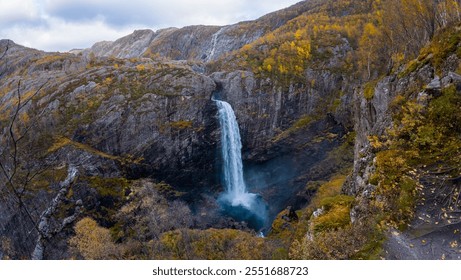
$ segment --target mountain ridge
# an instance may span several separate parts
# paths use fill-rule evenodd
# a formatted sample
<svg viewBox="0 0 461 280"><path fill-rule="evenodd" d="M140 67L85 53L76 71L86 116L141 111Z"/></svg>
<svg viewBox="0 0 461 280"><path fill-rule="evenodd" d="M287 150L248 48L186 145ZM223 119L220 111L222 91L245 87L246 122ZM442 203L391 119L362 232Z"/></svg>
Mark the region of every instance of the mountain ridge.
<svg viewBox="0 0 461 280"><path fill-rule="evenodd" d="M149 29L144 30L146 37L138 41L136 38L140 32L139 30L133 33L118 39L113 42L96 43L88 49L83 50L85 54L93 53L97 56L114 56L118 58L124 58L147 57L157 54L168 59L181 60L192 60L205 62L209 62L218 58L225 53L234 51L281 26L290 20L311 9L311 1L302 1L289 7L263 16L255 20L243 21L238 23L222 26L214 26L196 25L179 28L172 27L153 31ZM130 42L140 46L138 50L123 50L123 46ZM261 26L255 30L251 30L252 26ZM235 36L240 33L240 38ZM100 45L104 45L103 49Z"/></svg>
<svg viewBox="0 0 461 280"><path fill-rule="evenodd" d="M460 125L461 37L456 13L434 32L419 24L412 25L412 38L407 36L408 22L426 22L439 15L439 10L431 10L431 0L416 1L426 5L424 13L393 17L396 11L413 10L415 2L394 0L344 1L306 1L256 20L223 27L197 26L157 31L139 30L114 42L97 43L93 49L79 53L48 53L19 46L8 40L0 40L0 105L2 181L0 211L0 256L6 258L29 258L33 250L45 244L41 258L163 258L174 259L209 258L338 259L459 258L457 232L458 228L460 153ZM226 101L233 107L240 129L245 178L249 191L257 194L270 205L269 214L272 221L263 240L246 222L233 219L221 210L217 197L222 192L219 124L213 96ZM45 226L28 232L47 213ZM91 239L88 228L104 237L103 241ZM248 244L258 244L259 252L247 251ZM428 242L438 247L428 252ZM411 47L400 37L412 40ZM79 175L69 180L74 169Z"/></svg>

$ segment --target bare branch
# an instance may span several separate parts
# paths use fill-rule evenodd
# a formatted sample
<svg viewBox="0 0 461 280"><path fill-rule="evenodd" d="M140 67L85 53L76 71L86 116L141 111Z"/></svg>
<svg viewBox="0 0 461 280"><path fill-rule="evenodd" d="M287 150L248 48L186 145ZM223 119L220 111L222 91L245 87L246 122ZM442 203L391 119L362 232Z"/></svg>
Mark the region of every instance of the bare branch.
<svg viewBox="0 0 461 280"><path fill-rule="evenodd" d="M21 107L19 107L19 111L20 110L36 97L43 88L50 80L52 78L48 78L35 92L35 93L24 102L23 103Z"/></svg>
<svg viewBox="0 0 461 280"><path fill-rule="evenodd" d="M10 163L0 161L0 174L6 178L5 191L10 194L12 199L18 206L19 212L24 214L26 218L32 223L34 230L38 233L39 238L43 238L44 233L40 230L40 226L37 222L23 198L30 184L36 176L43 172L43 170L39 170L35 172L28 170L26 171L25 178L18 180L17 176L20 168L21 169L19 144L24 138L28 132L30 127L26 127L25 131L18 133L17 126L19 116L22 109L35 98L49 81L49 79L39 87L31 96L24 100L23 99L21 93L21 81L18 81L17 88L17 103L12 114L7 130L8 147L2 151L5 160L9 157L11 161ZM6 155L5 152L9 152Z"/></svg>

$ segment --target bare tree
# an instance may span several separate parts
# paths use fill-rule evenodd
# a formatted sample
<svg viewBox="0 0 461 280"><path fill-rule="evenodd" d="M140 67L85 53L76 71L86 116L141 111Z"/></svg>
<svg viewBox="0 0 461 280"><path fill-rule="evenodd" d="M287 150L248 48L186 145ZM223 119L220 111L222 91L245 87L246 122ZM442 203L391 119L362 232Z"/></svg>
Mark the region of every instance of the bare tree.
<svg viewBox="0 0 461 280"><path fill-rule="evenodd" d="M31 134L34 122L20 118L31 111L32 102L42 92L49 80L44 82L31 94L23 94L21 79L17 83L17 87L4 108L4 113L9 113L10 117L0 125L0 193L3 203L2 207L9 210L10 217L2 220L8 220L8 225L0 225L3 232L8 231L11 227L15 228L15 233L27 240L28 245L22 245L26 248L35 247L31 259L42 259L46 242L65 227L74 221L80 212L82 203L78 203L74 214L66 218L57 226L50 226L50 219L57 211L64 197L77 175L77 169L70 166L66 180L59 184L60 189L54 198L50 201L45 203L45 210L41 211L37 208L43 208L33 201L34 193L31 186L36 178L49 168L35 147L34 138ZM7 70L7 53L9 49L9 40L0 58L3 68L0 73L0 79ZM28 254L26 249L22 253L22 257ZM32 241L35 235L37 240ZM36 117L41 117L40 112Z"/></svg>

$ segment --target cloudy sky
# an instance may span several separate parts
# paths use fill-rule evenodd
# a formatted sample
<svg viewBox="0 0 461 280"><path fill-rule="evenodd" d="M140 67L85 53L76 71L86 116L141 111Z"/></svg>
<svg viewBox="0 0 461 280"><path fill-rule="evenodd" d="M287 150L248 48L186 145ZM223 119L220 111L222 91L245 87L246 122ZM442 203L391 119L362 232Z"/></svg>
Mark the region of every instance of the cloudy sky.
<svg viewBox="0 0 461 280"><path fill-rule="evenodd" d="M201 24L212 25L224 25L257 18L267 13L287 7L301 0L125 0L0 0L0 39L11 39L19 44L47 51L65 51L75 48L84 48L89 47L98 41L107 40L114 40L131 33L133 30L147 28L155 30L168 27L178 27Z"/></svg>

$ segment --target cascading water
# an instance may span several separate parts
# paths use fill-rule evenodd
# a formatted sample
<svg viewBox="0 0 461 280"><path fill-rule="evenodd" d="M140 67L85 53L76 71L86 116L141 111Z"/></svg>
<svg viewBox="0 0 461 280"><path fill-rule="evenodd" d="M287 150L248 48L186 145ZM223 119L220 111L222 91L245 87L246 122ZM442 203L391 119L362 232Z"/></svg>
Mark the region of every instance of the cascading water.
<svg viewBox="0 0 461 280"><path fill-rule="evenodd" d="M261 197L253 193L247 191L243 173L243 165L241 157L241 150L242 146L239 129L236 117L230 104L224 101L214 100L218 108L221 131L221 147L223 162L223 183L225 186L225 192L220 196L219 200L225 211L235 218L246 221L252 226L259 229L265 225L267 218L267 207Z"/></svg>

